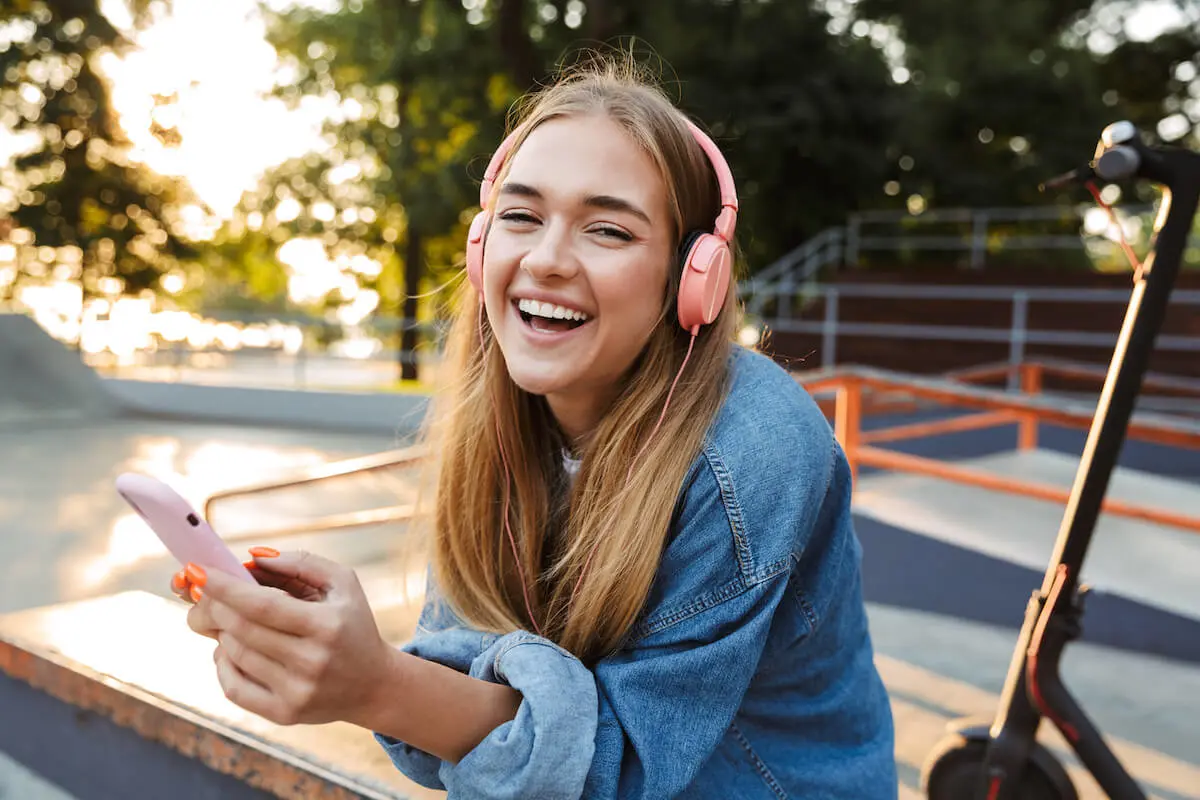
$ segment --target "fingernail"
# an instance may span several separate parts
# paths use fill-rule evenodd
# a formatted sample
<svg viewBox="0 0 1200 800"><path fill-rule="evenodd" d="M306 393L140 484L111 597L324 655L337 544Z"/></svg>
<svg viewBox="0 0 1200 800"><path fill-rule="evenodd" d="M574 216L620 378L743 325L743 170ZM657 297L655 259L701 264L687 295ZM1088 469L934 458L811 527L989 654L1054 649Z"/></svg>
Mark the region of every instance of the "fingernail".
<svg viewBox="0 0 1200 800"><path fill-rule="evenodd" d="M195 586L202 587L206 584L207 575L203 568L193 563L189 563L186 568L186 572L188 577Z"/></svg>
<svg viewBox="0 0 1200 800"><path fill-rule="evenodd" d="M190 595L193 602L199 602L203 596L203 590L198 586L193 586L190 590Z"/></svg>
<svg viewBox="0 0 1200 800"><path fill-rule="evenodd" d="M181 570L172 576L171 586L176 593L182 592L187 586L188 580L184 570Z"/></svg>
<svg viewBox="0 0 1200 800"><path fill-rule="evenodd" d="M250 548L249 552L252 556L266 558L276 557L280 556L280 552L273 548L266 546L256 546Z"/></svg>
<svg viewBox="0 0 1200 800"><path fill-rule="evenodd" d="M257 565L256 562L253 560L243 562L243 566L248 570L256 569Z"/></svg>

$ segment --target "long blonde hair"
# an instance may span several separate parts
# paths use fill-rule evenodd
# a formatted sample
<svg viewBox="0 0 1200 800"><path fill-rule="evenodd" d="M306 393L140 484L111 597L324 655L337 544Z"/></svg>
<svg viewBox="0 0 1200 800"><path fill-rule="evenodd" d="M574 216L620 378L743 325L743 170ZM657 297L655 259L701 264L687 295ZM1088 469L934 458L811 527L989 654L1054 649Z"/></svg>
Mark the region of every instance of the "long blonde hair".
<svg viewBox="0 0 1200 800"><path fill-rule="evenodd" d="M681 486L725 395L729 348L742 319L733 279L720 316L700 332L660 429L649 439L688 349L690 334L679 326L675 310L680 264L672 268L659 322L618 396L584 446L580 471L572 485L563 472L562 449L566 443L544 398L521 391L510 378L476 291L464 282L446 344L442 373L445 387L434 400L424 433L434 460L435 494L432 537L433 578L438 592L468 625L500 634L531 625L522 591L528 591L542 634L590 663L619 648L642 610L657 571ZM710 231L721 207L713 168L670 100L631 60L595 59L535 95L517 120L527 131L552 118L602 113L619 123L652 157L666 186L676 243L692 230ZM502 519L507 491L510 527L521 559L517 567Z"/></svg>

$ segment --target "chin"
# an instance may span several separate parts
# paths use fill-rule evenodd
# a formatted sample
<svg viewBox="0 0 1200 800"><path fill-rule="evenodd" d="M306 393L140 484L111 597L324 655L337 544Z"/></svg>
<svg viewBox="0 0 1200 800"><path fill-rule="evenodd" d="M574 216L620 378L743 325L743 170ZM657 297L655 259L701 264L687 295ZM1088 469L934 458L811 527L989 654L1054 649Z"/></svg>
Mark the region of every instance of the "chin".
<svg viewBox="0 0 1200 800"><path fill-rule="evenodd" d="M511 380L521 389L530 394L544 396L561 390L569 384L569 379L563 375L561 370L551 369L549 365L513 365L509 364L508 370Z"/></svg>

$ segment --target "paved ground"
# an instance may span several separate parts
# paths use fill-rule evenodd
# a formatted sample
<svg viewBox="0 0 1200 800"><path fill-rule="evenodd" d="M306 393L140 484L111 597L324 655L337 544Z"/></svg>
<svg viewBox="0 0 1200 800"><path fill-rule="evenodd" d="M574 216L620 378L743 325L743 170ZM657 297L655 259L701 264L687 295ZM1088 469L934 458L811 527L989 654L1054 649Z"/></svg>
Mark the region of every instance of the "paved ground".
<svg viewBox="0 0 1200 800"><path fill-rule="evenodd" d="M214 490L286 473L303 466L391 447L388 438L255 430L120 420L101 425L0 426L0 450L8 456L0 465L0 611L12 611L139 588L163 595L172 564L152 536L112 493L112 478L130 468L163 476L197 502ZM865 551L865 580L880 666L892 692L900 739L897 756L905 789L915 792L921 763L949 720L964 714L988 714L994 709L1026 598L1040 582L1040 571L1003 553L986 553L969 541L973 529L962 525L959 543L948 534L900 528L895 518L882 522L888 498L918 499L933 488L891 483L890 475L864 477L859 529ZM1168 609L1148 589L1140 599L1112 592L1098 593L1089 609L1088 640L1068 652L1067 677L1106 732L1122 740L1138 755L1142 778L1161 789L1156 795L1170 800L1200 796L1200 669L1200 617ZM403 530L384 526L374 530L294 537L271 542L282 547L304 546L357 566L386 628L399 638L408 627L423 584L420 563L399 564ZM281 493L244 504L239 514L275 518L387 503L400 480L391 485L346 483L328 500L299 506L297 496ZM991 499L1019 519L1022 530L1041 540L1054 537L1056 508L1017 511L1008 500ZM1192 569L1200 556L1199 539L1187 560L1176 556L1174 567ZM28 782L29 777L13 773L3 780ZM1112 680L1114 675L1138 676L1137 682ZM10 788L10 797L39 797Z"/></svg>
<svg viewBox="0 0 1200 800"><path fill-rule="evenodd" d="M0 614L139 589L163 595L173 565L151 533L117 498L111 483L122 471L135 470L165 478L197 504L214 491L289 473L296 468L394 447L392 437L163 423L79 411L58 394L56 414L38 416L44 397L28 385L19 404L8 381L0 392L0 440ZM858 489L858 527L865 549L865 583L879 663L892 695L898 729L897 756L905 798L915 797L920 764L952 718L993 713L1028 594L1037 586L1062 511L1050 504L984 494L907 477L865 473ZM1200 797L1200 557L1200 538L1150 526L1104 520L1088 570L1098 589L1089 606L1084 642L1070 648L1064 665L1069 684L1153 796L1171 800ZM305 546L358 568L385 629L401 638L422 592L423 569L406 553L403 529L386 527L272 540L279 547ZM1037 474L1052 482L1067 481L1082 435L1050 429L1043 436L1044 451L1015 457L996 454L1012 447L1012 430L930 440L909 446L912 452L974 460L978 466L1004 474ZM217 516L215 527L231 536L243 533L248 519L287 519L394 502L409 484L399 476L330 487L319 494L275 493ZM1200 457L1133 445L1113 491L1200 514ZM63 795L0 756L0 798L59 800ZM1141 474L1150 467L1175 479L1169 483ZM1102 796L1079 775L1084 797Z"/></svg>

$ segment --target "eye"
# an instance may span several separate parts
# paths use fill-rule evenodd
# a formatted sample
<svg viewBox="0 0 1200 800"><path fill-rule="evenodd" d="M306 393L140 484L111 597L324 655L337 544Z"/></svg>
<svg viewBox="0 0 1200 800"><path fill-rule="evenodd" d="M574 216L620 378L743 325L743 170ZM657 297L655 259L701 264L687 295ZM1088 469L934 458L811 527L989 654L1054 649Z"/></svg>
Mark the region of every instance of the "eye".
<svg viewBox="0 0 1200 800"><path fill-rule="evenodd" d="M537 223L538 219L529 212L515 210L505 212L499 215L500 219L506 222L511 222L521 224L530 224Z"/></svg>
<svg viewBox="0 0 1200 800"><path fill-rule="evenodd" d="M634 237L628 232L616 227L603 225L592 228L592 232L598 233L607 238L613 238L618 240L627 242L632 241Z"/></svg>

